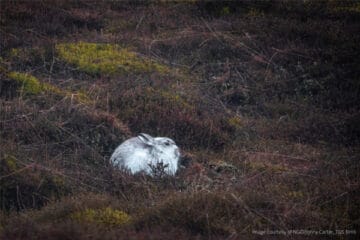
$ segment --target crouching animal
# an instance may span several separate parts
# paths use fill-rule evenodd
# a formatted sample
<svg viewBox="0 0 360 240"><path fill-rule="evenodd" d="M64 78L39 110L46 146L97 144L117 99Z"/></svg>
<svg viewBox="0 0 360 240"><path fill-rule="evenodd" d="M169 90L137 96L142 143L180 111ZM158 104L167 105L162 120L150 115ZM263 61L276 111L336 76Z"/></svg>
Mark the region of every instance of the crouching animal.
<svg viewBox="0 0 360 240"><path fill-rule="evenodd" d="M124 168L128 170L133 174L143 171L147 174L154 175L155 169L161 166L166 174L175 175L179 166L180 153L179 148L172 139L165 137L153 137L145 133L141 133L136 137L131 138L125 141L116 148L110 159L111 163L118 168Z"/></svg>

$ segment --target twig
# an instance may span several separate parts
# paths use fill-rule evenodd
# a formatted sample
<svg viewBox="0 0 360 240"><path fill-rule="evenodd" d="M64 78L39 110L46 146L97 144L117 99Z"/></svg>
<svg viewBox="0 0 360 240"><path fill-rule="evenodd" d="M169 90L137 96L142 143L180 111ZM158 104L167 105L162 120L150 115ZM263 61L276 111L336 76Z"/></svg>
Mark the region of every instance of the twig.
<svg viewBox="0 0 360 240"><path fill-rule="evenodd" d="M55 62L55 58L54 47L52 49L52 60L51 65L49 70L50 74L52 74L53 68Z"/></svg>
<svg viewBox="0 0 360 240"><path fill-rule="evenodd" d="M142 22L145 17L145 14L143 14L140 19L136 26L135 30L137 31Z"/></svg>
<svg viewBox="0 0 360 240"><path fill-rule="evenodd" d="M251 180L256 178L262 175L268 171L267 169L262 171L261 172L250 177L241 182L242 184L250 181Z"/></svg>
<svg viewBox="0 0 360 240"><path fill-rule="evenodd" d="M349 193L350 192L345 191L347 192L344 192L331 199L320 204L319 207L331 202L332 202L341 197Z"/></svg>
<svg viewBox="0 0 360 240"><path fill-rule="evenodd" d="M209 25L202 17L201 19L202 21L206 27L214 36L219 42L223 44L223 42L218 35Z"/></svg>
<svg viewBox="0 0 360 240"><path fill-rule="evenodd" d="M16 39L19 39L16 35L9 33L1 29L0 30L0 31L7 35L8 35Z"/></svg>
<svg viewBox="0 0 360 240"><path fill-rule="evenodd" d="M272 59L279 53L277 52L275 52L270 58L268 61L267 66L265 72L265 73L264 81L266 81L268 76L270 65L272 63Z"/></svg>
<svg viewBox="0 0 360 240"><path fill-rule="evenodd" d="M0 180L11 176L24 171L27 169L28 169L34 166L33 164L30 164L22 168L12 172L6 175L0 176Z"/></svg>

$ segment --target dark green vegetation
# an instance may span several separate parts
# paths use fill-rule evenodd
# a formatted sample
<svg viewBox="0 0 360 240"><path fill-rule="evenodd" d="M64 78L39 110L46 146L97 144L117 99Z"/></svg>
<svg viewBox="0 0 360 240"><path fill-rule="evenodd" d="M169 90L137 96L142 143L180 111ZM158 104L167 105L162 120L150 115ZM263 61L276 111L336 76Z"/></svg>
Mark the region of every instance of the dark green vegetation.
<svg viewBox="0 0 360 240"><path fill-rule="evenodd" d="M252 232L269 229L282 231L307 229L314 230L359 230L360 206L359 182L360 88L360 34L360 4L353 1L261 1L214 2L194 1L165 3L101 1L97 2L62 1L0 1L0 238L13 239L256 239L260 236ZM155 178L128 175L110 168L109 157L117 145L127 138L141 132L173 138L183 150L188 166L175 177Z"/></svg>

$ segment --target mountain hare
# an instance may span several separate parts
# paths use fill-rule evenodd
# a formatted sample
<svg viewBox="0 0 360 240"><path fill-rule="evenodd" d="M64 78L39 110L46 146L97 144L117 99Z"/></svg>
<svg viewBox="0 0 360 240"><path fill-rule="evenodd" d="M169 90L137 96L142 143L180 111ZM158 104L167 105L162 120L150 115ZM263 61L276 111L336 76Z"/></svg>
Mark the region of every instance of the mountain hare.
<svg viewBox="0 0 360 240"><path fill-rule="evenodd" d="M170 175L175 175L178 169L180 154L179 148L172 139L164 137L153 137L142 132L139 136L128 139L116 148L110 159L111 163L115 166L122 168L128 169L132 174L143 171L147 174L153 175L156 168L160 166L163 168L164 172Z"/></svg>

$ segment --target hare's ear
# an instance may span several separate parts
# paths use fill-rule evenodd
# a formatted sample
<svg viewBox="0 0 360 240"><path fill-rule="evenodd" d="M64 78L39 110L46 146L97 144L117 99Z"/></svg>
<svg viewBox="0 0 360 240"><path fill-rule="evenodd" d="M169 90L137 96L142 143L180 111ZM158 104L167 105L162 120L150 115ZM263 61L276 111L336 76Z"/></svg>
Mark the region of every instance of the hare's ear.
<svg viewBox="0 0 360 240"><path fill-rule="evenodd" d="M144 133L140 133L138 137L143 143L147 145L152 146L155 144L154 138L153 137L149 135Z"/></svg>

